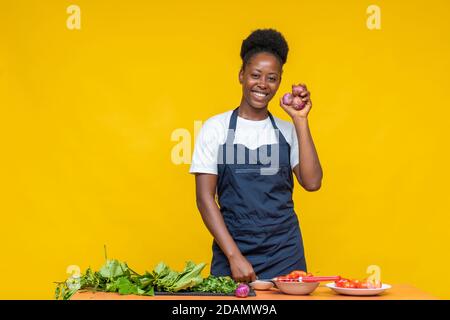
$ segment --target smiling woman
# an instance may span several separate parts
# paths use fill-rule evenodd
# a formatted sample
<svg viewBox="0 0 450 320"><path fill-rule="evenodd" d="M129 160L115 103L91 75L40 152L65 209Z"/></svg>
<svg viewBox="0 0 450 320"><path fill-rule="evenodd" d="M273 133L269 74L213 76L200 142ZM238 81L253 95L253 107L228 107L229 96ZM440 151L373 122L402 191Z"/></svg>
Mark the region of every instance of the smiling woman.
<svg viewBox="0 0 450 320"><path fill-rule="evenodd" d="M211 274L217 276L231 276L237 281L253 281L257 278L270 278L296 270L307 270L299 223L292 200L294 171L301 185L311 191L319 188L304 186L319 185L322 175L319 161L308 129L307 116L311 108L309 93L305 86L300 98L306 103L302 111L281 103L281 107L292 117L294 124L274 117L268 110L268 105L280 86L283 66L287 62L288 45L282 34L274 29L255 30L242 44L241 50L242 66L239 73L239 81L242 87L242 98L239 106L232 111L217 115L206 121L197 138L190 172L196 174L196 187L197 205L205 224L214 238ZM270 154L270 164L262 159L263 150ZM214 200L217 191L218 203ZM299 144L302 150L299 154Z"/></svg>

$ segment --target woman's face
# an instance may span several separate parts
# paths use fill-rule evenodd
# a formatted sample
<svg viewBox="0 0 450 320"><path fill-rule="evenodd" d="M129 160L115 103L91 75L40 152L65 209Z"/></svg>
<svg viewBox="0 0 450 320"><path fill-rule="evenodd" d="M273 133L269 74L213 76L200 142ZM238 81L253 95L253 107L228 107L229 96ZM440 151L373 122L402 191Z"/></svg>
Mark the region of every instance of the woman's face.
<svg viewBox="0 0 450 320"><path fill-rule="evenodd" d="M253 55L245 67L245 70L240 69L239 80L242 85L243 93L243 98L248 105L254 108L261 109L265 108L276 93L279 87L281 80L282 67L280 61L272 54L263 52Z"/></svg>

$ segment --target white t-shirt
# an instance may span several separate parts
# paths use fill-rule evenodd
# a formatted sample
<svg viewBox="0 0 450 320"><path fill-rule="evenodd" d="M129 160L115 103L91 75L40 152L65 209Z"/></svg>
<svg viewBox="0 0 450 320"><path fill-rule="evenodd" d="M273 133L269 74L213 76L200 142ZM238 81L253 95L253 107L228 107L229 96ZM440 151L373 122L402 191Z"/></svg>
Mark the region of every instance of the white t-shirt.
<svg viewBox="0 0 450 320"><path fill-rule="evenodd" d="M218 174L218 161L219 147L226 142L230 119L233 111L229 111L224 113L216 115L208 119L203 125L196 139L191 165L189 173L201 173ZM269 117L263 120L258 121L248 120L238 116L237 121L235 135L234 144L243 144L249 149L255 150L263 145L278 143L275 131ZM299 152L297 136L294 125L290 122L282 120L274 116L275 123L287 142L290 146L290 157L291 167L294 168L299 162Z"/></svg>

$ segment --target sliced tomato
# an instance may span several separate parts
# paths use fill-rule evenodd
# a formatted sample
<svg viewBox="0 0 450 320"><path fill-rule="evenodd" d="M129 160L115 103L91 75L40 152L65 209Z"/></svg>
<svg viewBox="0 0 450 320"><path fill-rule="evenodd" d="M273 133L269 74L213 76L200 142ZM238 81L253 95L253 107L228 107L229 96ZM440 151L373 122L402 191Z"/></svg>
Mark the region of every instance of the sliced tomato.
<svg viewBox="0 0 450 320"><path fill-rule="evenodd" d="M345 284L349 282L348 279L345 279L343 278L337 281L335 281L336 288L337 287L344 287Z"/></svg>
<svg viewBox="0 0 450 320"><path fill-rule="evenodd" d="M336 281L335 282L336 287L347 288L357 288L366 289L381 288L381 282L370 281L367 279L360 280L358 279L351 279L341 278L340 280Z"/></svg>
<svg viewBox="0 0 450 320"><path fill-rule="evenodd" d="M303 277L307 276L307 273L305 271L301 270L295 270L291 272L288 276L293 279L298 279L299 277Z"/></svg>
<svg viewBox="0 0 450 320"><path fill-rule="evenodd" d="M360 280L355 279L350 282L353 284L354 288L360 288L361 282Z"/></svg>
<svg viewBox="0 0 450 320"><path fill-rule="evenodd" d="M345 282L343 288L356 288L355 284L351 281L347 281L346 284Z"/></svg>

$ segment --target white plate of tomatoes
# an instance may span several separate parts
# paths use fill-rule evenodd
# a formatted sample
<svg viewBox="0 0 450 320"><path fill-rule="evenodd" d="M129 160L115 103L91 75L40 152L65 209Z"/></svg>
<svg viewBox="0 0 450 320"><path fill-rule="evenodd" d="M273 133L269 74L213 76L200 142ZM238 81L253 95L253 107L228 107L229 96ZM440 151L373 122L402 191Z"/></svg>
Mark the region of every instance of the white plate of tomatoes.
<svg viewBox="0 0 450 320"><path fill-rule="evenodd" d="M345 279L340 280L333 283L327 283L326 286L334 291L339 294L357 296L369 296L378 295L382 293L391 288L391 285L385 284L380 283L376 284L364 281Z"/></svg>

